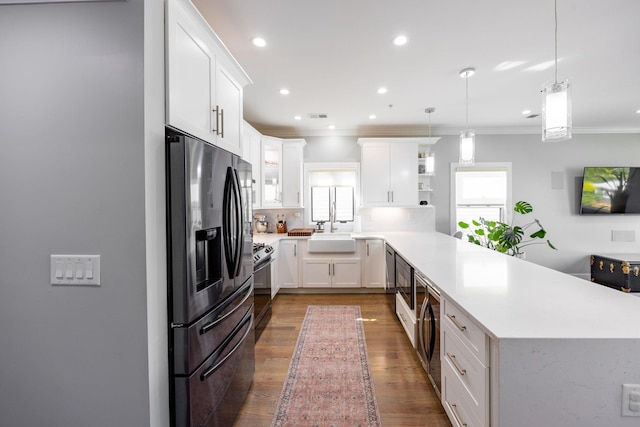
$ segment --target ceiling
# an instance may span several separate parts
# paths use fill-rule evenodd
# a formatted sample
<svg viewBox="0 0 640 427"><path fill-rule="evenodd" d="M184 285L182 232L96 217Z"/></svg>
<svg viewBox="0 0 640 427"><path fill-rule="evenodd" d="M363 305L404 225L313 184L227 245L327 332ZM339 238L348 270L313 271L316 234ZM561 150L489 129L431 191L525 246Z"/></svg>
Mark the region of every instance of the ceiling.
<svg viewBox="0 0 640 427"><path fill-rule="evenodd" d="M281 137L330 135L383 136L427 136L430 119L432 136L455 134L465 128L465 83L468 83L468 127L479 133L540 133L541 117L525 118L522 110L531 110L533 115L541 113L541 87L554 81L554 0L517 1L511 0L402 0L397 2L362 0L192 0L253 81L245 90L244 118L262 133ZM640 67L640 0L558 0L558 80L569 78L571 83L574 133L623 132L640 133L640 80L636 74ZM474 67L477 73L466 82L458 75L465 67ZM398 34L407 35L408 44L398 47L391 40ZM256 47L249 41L257 35L268 41L264 48ZM549 62L552 67L537 71L531 68ZM377 93L378 87L387 87L388 93L381 95ZM285 96L278 93L281 88L289 88L290 94ZM328 118L310 118L309 114L326 114ZM430 107L437 109L430 117L424 110Z"/></svg>

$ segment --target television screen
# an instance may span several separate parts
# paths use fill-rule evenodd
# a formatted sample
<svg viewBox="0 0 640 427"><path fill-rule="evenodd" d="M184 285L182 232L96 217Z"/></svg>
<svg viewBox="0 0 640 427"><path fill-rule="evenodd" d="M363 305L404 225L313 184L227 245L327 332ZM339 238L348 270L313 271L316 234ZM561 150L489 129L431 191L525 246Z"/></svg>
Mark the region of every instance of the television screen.
<svg viewBox="0 0 640 427"><path fill-rule="evenodd" d="M640 214L640 167L585 167L581 197L581 214Z"/></svg>

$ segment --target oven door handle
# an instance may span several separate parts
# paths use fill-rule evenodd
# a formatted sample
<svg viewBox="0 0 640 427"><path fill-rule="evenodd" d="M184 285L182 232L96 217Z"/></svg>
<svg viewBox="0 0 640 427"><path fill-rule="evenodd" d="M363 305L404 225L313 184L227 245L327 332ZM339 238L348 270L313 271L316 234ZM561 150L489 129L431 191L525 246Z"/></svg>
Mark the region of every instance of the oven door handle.
<svg viewBox="0 0 640 427"><path fill-rule="evenodd" d="M254 270L254 274L259 272L268 266L273 263L274 259L273 258L269 258L267 261L263 261L259 264L257 270L255 267Z"/></svg>

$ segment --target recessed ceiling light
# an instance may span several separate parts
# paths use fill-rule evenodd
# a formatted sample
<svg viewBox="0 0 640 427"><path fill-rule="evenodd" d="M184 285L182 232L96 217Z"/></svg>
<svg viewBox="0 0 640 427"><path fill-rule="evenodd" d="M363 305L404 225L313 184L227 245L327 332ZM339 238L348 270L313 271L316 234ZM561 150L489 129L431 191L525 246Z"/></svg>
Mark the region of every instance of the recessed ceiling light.
<svg viewBox="0 0 640 427"><path fill-rule="evenodd" d="M299 115L295 115L297 116L294 116L294 120L300 120L303 118Z"/></svg>
<svg viewBox="0 0 640 427"><path fill-rule="evenodd" d="M636 113L639 114L640 114L640 109L636 110Z"/></svg>
<svg viewBox="0 0 640 427"><path fill-rule="evenodd" d="M262 47L266 46L266 40L260 37L255 37L251 39L252 44L258 47Z"/></svg>
<svg viewBox="0 0 640 427"><path fill-rule="evenodd" d="M289 95L290 93L291 92L287 89L285 88L281 88L283 89L280 89L279 93L282 95Z"/></svg>
<svg viewBox="0 0 640 427"><path fill-rule="evenodd" d="M376 115L374 114L370 114L369 117L369 119L374 120L372 119L376 119Z"/></svg>
<svg viewBox="0 0 640 427"><path fill-rule="evenodd" d="M328 128L333 130L334 128L335 130L335 125L332 124L328 126Z"/></svg>
<svg viewBox="0 0 640 427"><path fill-rule="evenodd" d="M380 87L377 91L378 94L384 94L388 92L387 88L385 87Z"/></svg>
<svg viewBox="0 0 640 427"><path fill-rule="evenodd" d="M399 36L394 37L393 41L394 45L399 46L405 45L406 44L408 40L406 36L402 35L397 35Z"/></svg>
<svg viewBox="0 0 640 427"><path fill-rule="evenodd" d="M523 110L522 113L522 115L526 116L530 114L531 114L532 111L530 110Z"/></svg>

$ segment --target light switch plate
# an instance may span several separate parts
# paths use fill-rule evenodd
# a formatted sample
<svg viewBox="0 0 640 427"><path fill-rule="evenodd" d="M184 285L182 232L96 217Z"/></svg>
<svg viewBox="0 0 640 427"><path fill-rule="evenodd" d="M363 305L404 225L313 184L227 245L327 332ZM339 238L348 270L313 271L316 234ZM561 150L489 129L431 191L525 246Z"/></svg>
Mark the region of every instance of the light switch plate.
<svg viewBox="0 0 640 427"><path fill-rule="evenodd" d="M629 417L640 417L640 384L622 384L622 416Z"/></svg>
<svg viewBox="0 0 640 427"><path fill-rule="evenodd" d="M50 255L50 281L52 285L67 285L96 286L100 286L100 255Z"/></svg>

